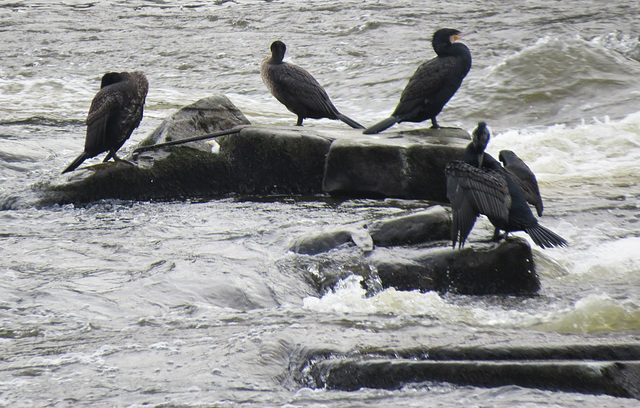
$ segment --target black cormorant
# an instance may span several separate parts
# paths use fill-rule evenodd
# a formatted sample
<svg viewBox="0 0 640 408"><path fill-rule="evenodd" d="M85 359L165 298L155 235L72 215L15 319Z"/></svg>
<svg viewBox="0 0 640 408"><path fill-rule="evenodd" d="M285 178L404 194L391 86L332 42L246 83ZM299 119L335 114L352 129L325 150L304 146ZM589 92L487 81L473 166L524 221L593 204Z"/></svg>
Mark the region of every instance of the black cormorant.
<svg viewBox="0 0 640 408"><path fill-rule="evenodd" d="M274 41L271 45L272 56L265 59L261 66L261 78L273 96L289 110L298 116L296 126L301 126L304 118L312 118L316 119L325 118L336 120L340 120L353 128L364 129L359 123L340 113L331 101L327 93L311 74L301 67L283 61L286 49L286 45L281 41Z"/></svg>
<svg viewBox="0 0 640 408"><path fill-rule="evenodd" d="M84 160L94 157L103 152L109 152L103 161L105 162L112 158L116 161L120 161L116 153L130 136L135 128L139 125L143 115L143 108L148 90L148 82L144 74L140 72L109 72L102 77L100 90L93 98L86 121L87 129L84 152L73 161L62 173L70 172L80 166Z"/></svg>
<svg viewBox="0 0 640 408"><path fill-rule="evenodd" d="M524 194L527 201L536 208L537 215L542 217L543 209L543 205L536 177L529 167L511 150L502 150L499 154L499 159L503 164L506 171L512 174L523 191Z"/></svg>
<svg viewBox="0 0 640 408"><path fill-rule="evenodd" d="M439 128L436 117L458 89L471 67L472 59L469 49L463 44L454 42L462 36L460 31L453 29L440 29L433 34L432 45L437 57L421 64L411 78L402 93L399 103L390 117L366 129L363 133L368 134L375 134L381 132L397 123L404 122L421 122L431 118L432 128Z"/></svg>
<svg viewBox="0 0 640 408"><path fill-rule="evenodd" d="M485 123L481 121L473 133L473 140L465 149L464 161L455 161L448 164L445 169L447 180L447 195L451 203L453 215L452 234L453 246L463 246L479 214L486 215L495 228L494 239L498 239L500 230L507 232L518 231L525 231L539 247L548 248L567 245L567 241L553 232L539 224L528 205L526 194L521 185L526 183L527 173L533 174L527 166L525 170L518 164L519 158L509 151L501 151L501 157L506 157L507 166L503 167L497 160L484 151L490 135ZM542 204L538 192L539 207L535 204L541 214ZM522 180L519 173L526 175ZM511 155L517 157L517 162Z"/></svg>

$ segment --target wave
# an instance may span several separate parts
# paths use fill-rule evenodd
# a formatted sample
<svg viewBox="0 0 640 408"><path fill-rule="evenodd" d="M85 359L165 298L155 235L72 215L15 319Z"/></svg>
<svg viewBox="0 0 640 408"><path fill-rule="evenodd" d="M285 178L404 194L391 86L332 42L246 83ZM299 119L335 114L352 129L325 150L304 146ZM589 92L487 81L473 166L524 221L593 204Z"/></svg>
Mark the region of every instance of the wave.
<svg viewBox="0 0 640 408"><path fill-rule="evenodd" d="M4 120L0 120L0 126L21 126L25 125L46 126L56 127L67 126L85 126L85 120L75 119L63 119L41 116L30 116L30 117L15 119Z"/></svg>
<svg viewBox="0 0 640 408"><path fill-rule="evenodd" d="M506 58L499 63L471 76L466 83L466 111L462 116L497 122L506 127L529 125L548 125L575 122L585 118L609 116L619 118L640 110L640 63L614 50L611 45L604 45L601 40L587 41L579 37L564 39L545 37L528 47Z"/></svg>
<svg viewBox="0 0 640 408"><path fill-rule="evenodd" d="M620 180L635 181L640 170L640 110L616 121L606 117L602 120L584 121L574 126L560 124L537 129L514 129L494 134L487 152L497 155L501 149L510 149L516 151L528 164L542 182L577 181L584 183L589 181Z"/></svg>
<svg viewBox="0 0 640 408"><path fill-rule="evenodd" d="M640 326L640 307L633 299L615 299L605 294L588 294L565 308L553 310L553 305L546 304L543 298L536 301L520 301L512 299L513 303L508 308L502 303L509 304L508 300L497 298L474 299L461 297L453 301L434 292L421 293L417 291L404 292L393 289L386 289L372 297L367 297L364 289L359 285L360 277L350 276L336 286L335 290L326 294L322 298L308 297L303 300L303 308L314 312L339 315L342 320L360 319L362 314L374 314L396 316L388 321L383 329L396 328L412 324L419 320L422 325L432 325L445 323L462 324L475 327L492 328L526 328L542 331L583 334L596 332L637 330Z"/></svg>
<svg viewBox="0 0 640 408"><path fill-rule="evenodd" d="M561 311L551 313L538 324L533 325L534 329L564 333L586 334L591 333L625 331L634 331L640 329L640 305L628 300L618 300L604 294L592 294L576 302L573 306Z"/></svg>
<svg viewBox="0 0 640 408"><path fill-rule="evenodd" d="M628 58L638 61L640 61L640 39L637 35L633 36L624 33L620 31L616 31L603 36L595 37L591 42L592 44L606 48L617 52Z"/></svg>

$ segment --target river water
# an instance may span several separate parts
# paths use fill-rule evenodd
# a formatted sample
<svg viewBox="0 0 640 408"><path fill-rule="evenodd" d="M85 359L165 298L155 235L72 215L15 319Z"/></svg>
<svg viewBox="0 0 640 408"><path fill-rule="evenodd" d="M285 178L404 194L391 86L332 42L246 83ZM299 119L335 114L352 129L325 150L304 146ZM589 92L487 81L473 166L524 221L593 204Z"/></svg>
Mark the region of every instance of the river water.
<svg viewBox="0 0 640 408"><path fill-rule="evenodd" d="M90 2L70 0L55 3L40 1L0 1L0 379L0 407L120 406L205 407L216 406L421 407L452 406L601 407L638 406L635 400L507 387L488 389L437 384L414 384L395 391L363 389L352 393L307 388L293 381L289 369L304 350L322 346L341 352L360 348L463 345L607 343L640 341L640 15L638 1L523 2L463 1L250 1L180 2L171 0ZM488 122L495 134L487 150L494 155L506 147L517 152L537 174L546 205L542 223L570 241L569 248L533 251L543 285L539 297L529 298L474 297L385 290L367 297L354 277L343 280L333 292L319 295L309 282L319 260L287 252L290 242L300 235L353 222L363 222L425 208L429 203L392 200L352 200L337 202L325 197L288 197L264 200L235 197L197 201L147 202L102 201L85 206L38 207L37 186L45 185L82 151L87 110L104 71L143 70L151 83L143 121L123 150L124 155L177 108L214 93L224 93L256 124L294 125L295 117L269 95L259 76L259 65L275 38L288 44L286 59L313 72L343 113L368 126L391 113L406 82L419 63L433 56L429 37L440 26L462 29L475 62L462 87L438 118L441 124L471 130L480 119ZM486 221L479 223L469 239L481 239L492 233ZM307 120L305 126L345 127L329 120ZM335 261L352 255L353 247L326 255ZM421 124L399 124L396 129L408 129Z"/></svg>

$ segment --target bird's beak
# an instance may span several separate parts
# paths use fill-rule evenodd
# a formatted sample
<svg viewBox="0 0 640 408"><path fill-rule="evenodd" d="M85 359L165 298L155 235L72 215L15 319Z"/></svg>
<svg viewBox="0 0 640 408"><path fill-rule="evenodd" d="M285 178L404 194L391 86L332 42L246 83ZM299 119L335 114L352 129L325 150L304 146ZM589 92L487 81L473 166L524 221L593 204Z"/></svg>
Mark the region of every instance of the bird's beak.
<svg viewBox="0 0 640 408"><path fill-rule="evenodd" d="M459 33L452 36L451 37L450 39L452 43L464 37L466 37L475 33L476 32L474 29L474 31L462 33Z"/></svg>

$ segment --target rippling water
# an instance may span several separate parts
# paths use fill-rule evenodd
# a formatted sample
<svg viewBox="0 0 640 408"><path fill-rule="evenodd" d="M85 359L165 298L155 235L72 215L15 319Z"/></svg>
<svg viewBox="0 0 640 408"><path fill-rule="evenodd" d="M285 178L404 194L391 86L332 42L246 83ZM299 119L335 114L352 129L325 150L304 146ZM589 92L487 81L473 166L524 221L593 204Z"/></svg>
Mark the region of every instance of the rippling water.
<svg viewBox="0 0 640 408"><path fill-rule="evenodd" d="M409 386L397 391L363 390L352 393L305 389L290 379L289 364L304 348L323 347L344 350L370 346L407 347L421 345L553 344L638 341L640 334L640 47L640 5L633 1L568 3L552 1L517 2L313 1L223 1L212 2L140 1L68 2L17 1L0 3L0 213L0 406L417 406L633 406L634 402L603 396L589 396L506 387L483 389L434 384ZM402 88L419 63L433 56L429 43L433 30L445 26L462 29L475 63L460 90L439 116L440 124L472 129L479 120L487 120L495 133L488 151L512 148L536 171L545 202L544 224L572 242L567 249L534 250L542 285L541 296L529 299L458 296L388 290L366 297L355 277L346 279L332 292L320 297L308 280L320 261L286 252L291 239L319 229L409 212L428 204L420 202L357 200L338 202L317 198L292 198L256 201L239 199L155 203L106 201L83 207L70 206L38 208L33 187L49 181L80 152L84 139L84 117L104 71L141 69L151 82L143 122L123 149L125 153L179 107L216 92L226 93L253 123L293 125L296 119L269 94L259 78L259 66L274 39L288 43L287 60L307 68L320 80L342 113L369 125L392 112ZM350 260L350 250L339 250L326 256L337 262ZM475 228L471 239L492 233L486 220ZM306 126L344 126L333 121L311 121ZM421 124L399 124L397 128L417 127Z"/></svg>

